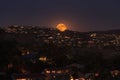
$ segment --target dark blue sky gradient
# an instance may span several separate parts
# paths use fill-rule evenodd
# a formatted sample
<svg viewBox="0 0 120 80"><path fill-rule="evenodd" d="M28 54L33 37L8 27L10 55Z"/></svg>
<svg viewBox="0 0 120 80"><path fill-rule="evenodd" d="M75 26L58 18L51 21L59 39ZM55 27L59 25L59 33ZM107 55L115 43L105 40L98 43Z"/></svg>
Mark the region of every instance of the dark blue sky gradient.
<svg viewBox="0 0 120 80"><path fill-rule="evenodd" d="M65 23L68 27L68 28L72 30L85 31L102 30L115 29L119 28L120 30L120 0L0 0L0 25L10 25L14 24L25 25L38 25L47 26L51 26L55 27L58 23Z"/></svg>

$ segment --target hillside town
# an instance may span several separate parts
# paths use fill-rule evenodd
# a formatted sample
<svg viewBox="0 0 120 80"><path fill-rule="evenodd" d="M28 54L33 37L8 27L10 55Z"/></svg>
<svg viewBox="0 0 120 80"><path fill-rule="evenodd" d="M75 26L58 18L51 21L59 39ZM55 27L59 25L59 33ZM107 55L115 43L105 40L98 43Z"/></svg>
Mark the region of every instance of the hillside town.
<svg viewBox="0 0 120 80"><path fill-rule="evenodd" d="M120 58L120 30L97 31L85 32L81 32L68 30L62 31L56 28L47 28L36 26L11 25L3 28L1 26L0 31L0 54L1 52L0 60L1 64L0 67L1 80L4 78L3 74L9 74L8 77L11 75L18 80L120 80L120 66L119 62Z"/></svg>

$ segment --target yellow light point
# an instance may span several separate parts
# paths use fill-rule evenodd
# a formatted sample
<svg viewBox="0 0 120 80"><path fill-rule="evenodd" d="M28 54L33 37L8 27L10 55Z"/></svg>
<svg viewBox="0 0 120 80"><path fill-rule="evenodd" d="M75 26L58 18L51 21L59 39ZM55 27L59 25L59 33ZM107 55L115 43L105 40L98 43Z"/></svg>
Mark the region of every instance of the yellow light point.
<svg viewBox="0 0 120 80"><path fill-rule="evenodd" d="M60 31L62 32L66 30L67 30L67 26L64 24L58 24L56 28Z"/></svg>

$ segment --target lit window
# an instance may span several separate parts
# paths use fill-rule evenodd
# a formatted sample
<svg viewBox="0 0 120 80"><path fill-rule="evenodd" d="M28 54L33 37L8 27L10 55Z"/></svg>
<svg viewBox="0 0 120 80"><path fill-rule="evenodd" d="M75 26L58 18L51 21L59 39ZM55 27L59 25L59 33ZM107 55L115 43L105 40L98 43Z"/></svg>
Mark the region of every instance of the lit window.
<svg viewBox="0 0 120 80"><path fill-rule="evenodd" d="M52 71L52 73L55 73L55 71Z"/></svg>
<svg viewBox="0 0 120 80"><path fill-rule="evenodd" d="M49 74L50 72L51 71L47 70L46 73Z"/></svg>
<svg viewBox="0 0 120 80"><path fill-rule="evenodd" d="M60 70L58 70L57 73L62 73L62 71Z"/></svg>
<svg viewBox="0 0 120 80"><path fill-rule="evenodd" d="M29 80L27 79L15 79L18 80Z"/></svg>
<svg viewBox="0 0 120 80"><path fill-rule="evenodd" d="M85 80L85 78L80 78L80 80Z"/></svg>
<svg viewBox="0 0 120 80"><path fill-rule="evenodd" d="M48 59L45 57L40 57L39 60L42 61L46 61Z"/></svg>

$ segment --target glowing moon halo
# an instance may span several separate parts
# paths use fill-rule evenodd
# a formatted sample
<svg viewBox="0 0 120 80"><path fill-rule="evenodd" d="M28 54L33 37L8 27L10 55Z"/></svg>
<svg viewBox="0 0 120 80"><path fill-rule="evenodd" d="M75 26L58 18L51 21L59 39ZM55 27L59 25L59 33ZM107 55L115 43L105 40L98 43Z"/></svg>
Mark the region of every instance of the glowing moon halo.
<svg viewBox="0 0 120 80"><path fill-rule="evenodd" d="M66 30L67 30L67 26L65 24L59 23L61 24L58 24L56 28L60 31L62 32Z"/></svg>

